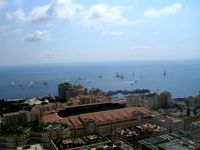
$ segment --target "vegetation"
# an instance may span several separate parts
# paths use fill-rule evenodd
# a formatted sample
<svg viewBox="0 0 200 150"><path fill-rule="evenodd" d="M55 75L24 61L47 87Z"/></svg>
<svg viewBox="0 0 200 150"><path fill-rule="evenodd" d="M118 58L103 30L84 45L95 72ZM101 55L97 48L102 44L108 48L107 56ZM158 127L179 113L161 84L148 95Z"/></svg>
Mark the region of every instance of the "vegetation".
<svg viewBox="0 0 200 150"><path fill-rule="evenodd" d="M22 110L29 110L27 111L31 110L31 105L30 107L27 103L26 105L23 100L16 101L12 101L0 100L0 115L5 114L3 113L7 113L16 112Z"/></svg>

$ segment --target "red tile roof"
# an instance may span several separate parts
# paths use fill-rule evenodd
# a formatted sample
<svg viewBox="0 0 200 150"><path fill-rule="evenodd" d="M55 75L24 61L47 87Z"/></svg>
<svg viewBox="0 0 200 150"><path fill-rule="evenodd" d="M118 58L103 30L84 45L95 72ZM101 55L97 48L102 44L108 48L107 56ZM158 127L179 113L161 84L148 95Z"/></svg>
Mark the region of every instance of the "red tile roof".
<svg viewBox="0 0 200 150"><path fill-rule="evenodd" d="M42 118L44 123L60 123L60 122L67 125L71 128L83 128L84 126L84 122L88 120L93 120L95 121L97 125L107 124L116 122L121 121L126 121L134 119L136 119L138 114L142 113L144 117L148 117L152 114L151 113L148 109L141 107L131 107L127 108L119 109L104 111L92 113L82 114L74 116L64 117L66 118L60 118L56 113L44 116Z"/></svg>
<svg viewBox="0 0 200 150"><path fill-rule="evenodd" d="M95 121L97 125L106 124L120 121L131 120L136 118L139 113L141 113L145 116L143 117L148 117L150 113L147 109L143 108L135 108L131 107L131 108L118 109L106 111L93 113L85 114L78 115L80 116L80 119L83 123L86 120L93 120Z"/></svg>
<svg viewBox="0 0 200 150"><path fill-rule="evenodd" d="M69 128L83 128L84 127L83 123L80 119L78 115L74 116L66 117L61 121L68 125Z"/></svg>
<svg viewBox="0 0 200 150"><path fill-rule="evenodd" d="M44 124L51 123L60 123L62 118L61 118L56 114L58 113L54 113L52 114L44 115L42 118L42 122L43 120Z"/></svg>

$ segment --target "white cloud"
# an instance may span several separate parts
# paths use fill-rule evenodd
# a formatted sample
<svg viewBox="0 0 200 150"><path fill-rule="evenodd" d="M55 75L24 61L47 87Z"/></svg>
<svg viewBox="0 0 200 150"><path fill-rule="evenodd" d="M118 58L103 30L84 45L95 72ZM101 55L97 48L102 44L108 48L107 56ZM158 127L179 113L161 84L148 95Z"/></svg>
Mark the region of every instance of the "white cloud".
<svg viewBox="0 0 200 150"><path fill-rule="evenodd" d="M106 4L96 4L91 6L87 9L81 4L74 2L76 1L70 0L53 0L52 2L45 5L34 8L29 12L23 12L25 11L21 9L15 10L17 11L7 13L7 19L10 20L26 22L41 22L55 20L61 20L74 21L80 25L84 25L84 26L96 29L107 26L112 25L121 25L134 24L144 21L140 19L136 20L127 20L127 19L123 17L122 12L124 11L125 7L115 6L109 6Z"/></svg>
<svg viewBox="0 0 200 150"><path fill-rule="evenodd" d="M123 35L123 32L116 32L110 31L106 31L101 33L103 34L103 35L111 37L117 37Z"/></svg>
<svg viewBox="0 0 200 150"><path fill-rule="evenodd" d="M73 0L54 0L54 1L50 6L48 12L51 16L53 16L59 19L70 19L72 17L77 13L78 13L84 9L82 5L74 2Z"/></svg>
<svg viewBox="0 0 200 150"><path fill-rule="evenodd" d="M51 3L46 5L40 6L37 7L33 9L28 13L26 14L22 9L18 9L18 10L13 12L7 13L7 16L8 20L12 20L28 22L40 22L49 20L54 19L64 19L68 20L70 19L77 13L83 9L83 6L74 2L73 0L55 0Z"/></svg>
<svg viewBox="0 0 200 150"><path fill-rule="evenodd" d="M19 9L14 12L10 13L8 13L6 15L8 20L22 21L26 21L27 20L27 16L26 15L22 9Z"/></svg>
<svg viewBox="0 0 200 150"><path fill-rule="evenodd" d="M166 16L178 13L179 12L182 10L182 6L180 3L176 3L172 5L164 8L162 9L154 9L156 8L146 11L144 15L147 17L153 18L155 17Z"/></svg>
<svg viewBox="0 0 200 150"><path fill-rule="evenodd" d="M0 10L6 6L7 5L7 1L3 0L0 0Z"/></svg>
<svg viewBox="0 0 200 150"><path fill-rule="evenodd" d="M122 17L122 10L121 8L117 6L113 7L110 7L105 4L98 4L91 6L88 11L85 12L85 15L83 19L83 24L84 24L89 27L96 28L101 28L101 27L113 24L126 24L128 21Z"/></svg>
<svg viewBox="0 0 200 150"><path fill-rule="evenodd" d="M47 40L49 39L49 32L47 31L36 31L32 33L26 35L23 40L29 42L34 42L38 41Z"/></svg>
<svg viewBox="0 0 200 150"><path fill-rule="evenodd" d="M27 16L27 21L31 21L35 22L33 21L39 22L49 20L51 17L49 13L48 12L48 11L50 7L50 5L43 5L45 6L41 6L33 9Z"/></svg>

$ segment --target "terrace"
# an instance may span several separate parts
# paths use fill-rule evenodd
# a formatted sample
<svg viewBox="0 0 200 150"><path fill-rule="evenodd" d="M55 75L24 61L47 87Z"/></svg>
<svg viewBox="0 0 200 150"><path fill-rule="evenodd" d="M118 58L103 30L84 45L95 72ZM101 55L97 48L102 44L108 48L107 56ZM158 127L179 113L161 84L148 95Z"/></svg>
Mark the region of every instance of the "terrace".
<svg viewBox="0 0 200 150"><path fill-rule="evenodd" d="M105 146L107 145L108 147L109 142L112 146L111 141L104 137L100 135L94 134L91 135L84 136L82 137L78 137L70 138L62 140L56 144L59 148L63 150L66 149L72 150L74 149L78 150L76 149L86 149L91 148L89 149L94 148L100 146Z"/></svg>

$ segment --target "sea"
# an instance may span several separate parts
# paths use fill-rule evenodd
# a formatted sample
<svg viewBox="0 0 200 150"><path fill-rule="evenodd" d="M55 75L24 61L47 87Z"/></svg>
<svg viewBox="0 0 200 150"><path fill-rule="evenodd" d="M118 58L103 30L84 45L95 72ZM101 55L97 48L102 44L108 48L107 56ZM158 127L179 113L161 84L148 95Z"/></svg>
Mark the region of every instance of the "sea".
<svg viewBox="0 0 200 150"><path fill-rule="evenodd" d="M172 95L173 98L179 98L198 95L200 92L200 60L175 60L171 61L146 61L100 62L53 64L22 65L8 66L0 66L0 99L21 99L46 96L51 95L58 96L58 84L65 82L69 82L73 84L82 84L86 89L97 88L104 90L102 91L120 90L150 89L151 92L158 92L169 91ZM122 78L116 76L118 75Z"/></svg>

